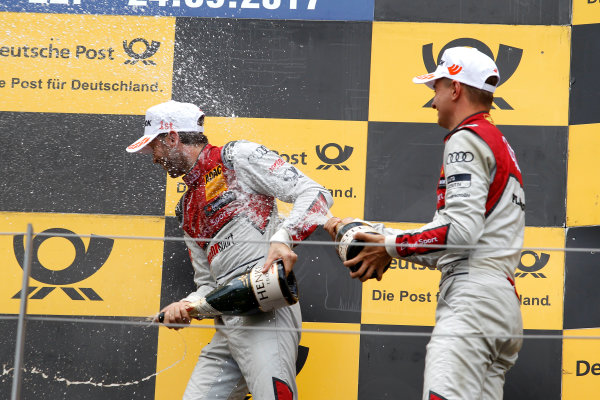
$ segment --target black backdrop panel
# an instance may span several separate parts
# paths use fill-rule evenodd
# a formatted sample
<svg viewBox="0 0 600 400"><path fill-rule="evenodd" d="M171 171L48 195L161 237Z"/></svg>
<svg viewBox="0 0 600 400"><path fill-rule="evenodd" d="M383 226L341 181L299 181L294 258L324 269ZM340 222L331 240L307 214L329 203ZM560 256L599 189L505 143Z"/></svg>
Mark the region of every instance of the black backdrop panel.
<svg viewBox="0 0 600 400"><path fill-rule="evenodd" d="M434 124L369 122L366 182L365 216L367 220L398 222L426 222L431 220L435 207L435 192L443 155L443 139L447 131ZM565 216L564 200L566 195L567 127L540 126L499 126L515 151L523 176L526 198L526 222L528 226L564 226Z"/></svg>
<svg viewBox="0 0 600 400"><path fill-rule="evenodd" d="M600 41L596 40L600 35L600 24L592 24L588 25L576 25L572 26L571 49L571 72L570 111L570 119L569 123L573 125L578 124L600 123L600 114L598 111L598 102L597 98L600 91L600 81L597 77L597 67L600 63Z"/></svg>
<svg viewBox="0 0 600 400"><path fill-rule="evenodd" d="M391 326L383 325L362 325L361 332L359 380L359 391L358 400L403 399L421 399L426 348L430 336L372 336L367 333L381 331L386 332L431 333L432 327ZM507 374L504 390L504 399L517 400L539 399L560 400L561 394L562 343L561 339L548 339L542 340L530 339L525 341L516 364ZM563 331L549 331L527 330L524 335L560 335Z"/></svg>
<svg viewBox="0 0 600 400"><path fill-rule="evenodd" d="M144 116L80 114L56 114L0 112L0 118L3 128L0 132L0 158L3 164L3 172L0 178L1 211L150 215L163 215L166 175L162 169L152 163L151 156L126 153L125 148L143 134Z"/></svg>
<svg viewBox="0 0 600 400"><path fill-rule="evenodd" d="M322 119L333 120L366 120L368 112L368 95L370 70L371 24L364 22L333 22L205 19L178 18L176 28L173 92L173 99L198 104L208 115L221 116Z"/></svg>
<svg viewBox="0 0 600 400"><path fill-rule="evenodd" d="M180 300L197 289L194 280L194 271L185 242L181 241L166 241L164 246L163 263L161 290L161 309L166 306L172 303ZM183 231L179 226L178 218L174 217L165 217L165 237L183 238Z"/></svg>
<svg viewBox="0 0 600 400"><path fill-rule="evenodd" d="M298 260L294 268L294 272L298 281L303 322L323 322L360 323L361 319L362 289L362 282L350 278L348 270L342 263L332 245L322 245L300 244L294 250L298 255ZM331 238L323 228L319 227L309 238L308 241L327 241L331 242Z"/></svg>
<svg viewBox="0 0 600 400"><path fill-rule="evenodd" d="M548 25L565 25L571 22L571 0L565 0L460 0L375 0L375 20L392 21L464 23L493 24Z"/></svg>
<svg viewBox="0 0 600 400"><path fill-rule="evenodd" d="M565 210L567 163L568 126L498 126L514 149L521 169L524 185L526 200L526 226L537 226L564 227L566 215Z"/></svg>
<svg viewBox="0 0 600 400"><path fill-rule="evenodd" d="M504 400L526 400L530 399L561 400L562 360L562 339L556 339L525 339L516 364L507 374L504 389ZM523 335L561 335L563 331L526 330Z"/></svg>
<svg viewBox="0 0 600 400"><path fill-rule="evenodd" d="M156 358L158 329L154 327L95 323L76 323L28 320L26 327L26 337L21 392L21 400L54 399L72 400L129 399L133 400L154 399L155 389L155 378L151 377L156 371ZM16 321L6 320L0 322L0 330L2 334L0 345L1 362L6 370L14 366L14 360L16 329ZM0 398L9 400L12 386L12 373L0 376ZM62 379L72 382L92 382L105 385L131 383L133 384L110 387L97 386L90 384L70 384Z"/></svg>
<svg viewBox="0 0 600 400"><path fill-rule="evenodd" d="M433 217L436 201L436 191L443 154L443 139L447 131L434 124L389 123L379 122L369 122L365 194L365 219L379 221L427 222Z"/></svg>
<svg viewBox="0 0 600 400"><path fill-rule="evenodd" d="M597 308L600 303L600 290L598 289L600 280L600 255L596 252L571 252L566 253L564 316L564 329L591 328L600 328L600 313ZM566 249L577 248L598 248L600 243L600 226L569 228L567 232Z"/></svg>
<svg viewBox="0 0 600 400"><path fill-rule="evenodd" d="M432 327L391 326L387 325L362 325L361 329L358 400L408 399L416 400L421 398L425 360L426 346L429 340L429 336L379 336L369 335L369 332L388 332L431 333Z"/></svg>

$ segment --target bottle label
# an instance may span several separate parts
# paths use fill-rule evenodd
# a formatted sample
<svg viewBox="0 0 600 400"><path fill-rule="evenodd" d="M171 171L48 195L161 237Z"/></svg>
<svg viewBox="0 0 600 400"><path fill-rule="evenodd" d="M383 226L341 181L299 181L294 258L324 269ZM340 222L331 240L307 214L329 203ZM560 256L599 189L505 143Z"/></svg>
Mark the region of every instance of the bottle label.
<svg viewBox="0 0 600 400"><path fill-rule="evenodd" d="M377 233L377 231L368 225L359 225L347 230L343 235L336 247L338 254L340 258L343 262L347 261L347 254L349 246L354 242L354 235L359 232L370 233Z"/></svg>
<svg viewBox="0 0 600 400"><path fill-rule="evenodd" d="M206 300L206 298L202 298L197 301L190 304L193 308L187 311L191 317L200 317L217 316L222 314L210 305Z"/></svg>
<svg viewBox="0 0 600 400"><path fill-rule="evenodd" d="M262 274L262 264L257 265L251 270L250 277L252 288L260 309L264 312L289 305L280 288L278 265L282 262L276 262L268 269L268 273Z"/></svg>

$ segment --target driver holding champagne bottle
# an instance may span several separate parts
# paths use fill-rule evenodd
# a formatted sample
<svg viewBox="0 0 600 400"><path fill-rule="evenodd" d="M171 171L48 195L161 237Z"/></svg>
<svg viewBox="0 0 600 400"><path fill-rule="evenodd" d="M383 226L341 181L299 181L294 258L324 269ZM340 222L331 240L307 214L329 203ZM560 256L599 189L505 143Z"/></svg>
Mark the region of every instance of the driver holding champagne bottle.
<svg viewBox="0 0 600 400"><path fill-rule="evenodd" d="M161 165L172 178L182 176L188 189L176 208L192 261L197 290L180 301L171 304L163 309L165 323L190 323L189 304L205 297L218 286L257 267L266 273L276 260L282 259L286 274L290 273L297 258L288 242L306 239L322 221L334 201L328 191L264 146L243 140L230 142L221 147L211 145L204 133L204 113L194 104L169 101L147 109L144 135L128 147L126 151L152 154L154 163ZM296 304L248 316L215 316L217 331L209 344L204 347L185 391L184 400L243 399L249 390L258 400L294 400L298 399L295 366L300 334L301 323L300 304ZM279 220L276 198L294 205L290 213L283 221ZM288 328L259 330L245 327Z"/></svg>

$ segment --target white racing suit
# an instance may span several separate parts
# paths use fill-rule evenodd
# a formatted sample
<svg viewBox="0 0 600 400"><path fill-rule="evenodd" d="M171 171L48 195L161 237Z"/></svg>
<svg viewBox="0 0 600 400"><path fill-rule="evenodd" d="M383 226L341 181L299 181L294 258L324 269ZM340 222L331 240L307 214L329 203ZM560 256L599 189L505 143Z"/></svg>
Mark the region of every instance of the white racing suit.
<svg viewBox="0 0 600 400"><path fill-rule="evenodd" d="M178 206L178 212L195 272L194 279L198 289L183 300L196 301L226 281L264 263L271 241L303 240L320 224L326 221L325 214L333 202L329 192L264 146L246 141L235 141L219 147L206 144L193 168L182 178L188 187ZM184 394L185 400L224 399L243 399L249 390L255 400L297 400L296 373L295 365L300 333L288 330L302 327L299 303L254 316L223 316L215 318L215 324L223 326L203 349ZM289 215L282 223L278 218L276 198L294 205ZM272 330L245 330L245 326L270 328ZM280 332L272 328L284 328Z"/></svg>
<svg viewBox="0 0 600 400"><path fill-rule="evenodd" d="M502 400L505 373L515 362L522 343L521 338L507 338L502 336L523 334L519 299L514 286L514 274L520 258L520 248L523 242L525 201L521 175L513 150L486 113L477 113L467 118L446 136L442 170L437 192L437 208L433 221L419 229L405 231L378 227L385 236L386 250L391 256L409 260L422 265L436 267L441 271L440 294L436 312L436 323L432 337L427 347L423 400ZM473 246L481 248L447 248L419 247L414 244ZM476 339L476 335L487 335Z"/></svg>

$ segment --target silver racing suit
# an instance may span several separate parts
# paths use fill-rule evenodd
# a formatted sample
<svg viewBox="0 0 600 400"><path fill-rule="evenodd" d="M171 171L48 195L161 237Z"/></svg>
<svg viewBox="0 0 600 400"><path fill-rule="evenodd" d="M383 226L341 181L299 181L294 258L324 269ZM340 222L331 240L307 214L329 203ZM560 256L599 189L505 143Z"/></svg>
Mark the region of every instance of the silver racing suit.
<svg viewBox="0 0 600 400"><path fill-rule="evenodd" d="M501 336L523 334L519 299L514 286L514 273L519 262L524 233L524 218L525 200L520 169L513 151L501 132L494 126L488 114L478 113L467 118L446 136L442 169L437 192L437 208L432 222L416 230L400 230L378 227L385 236L386 250L391 256L409 260L422 265L436 267L441 271L440 294L436 312L436 324L427 349L423 400L502 399L505 372L515 363L522 339ZM451 248L446 245L464 246L469 248ZM442 247L435 248L418 245L437 245Z"/></svg>
<svg viewBox="0 0 600 400"><path fill-rule="evenodd" d="M182 300L195 301L233 277L243 274L258 264L263 265L271 241L303 240L320 224L324 224L326 214L333 201L328 191L264 146L246 141L234 141L220 147L206 145L193 168L182 178L188 187L178 206L178 213L194 269L194 280L198 289ZM255 400L297 400L296 373L295 365L300 337L299 332L285 331L290 328L301 328L300 305L295 305L252 316L224 316L215 318L215 325L220 326L209 344L204 347L185 391L184 399L243 399L249 390ZM278 214L276 199L294 204L289 216L281 221ZM281 328L285 330L247 330L245 326L256 327Z"/></svg>

